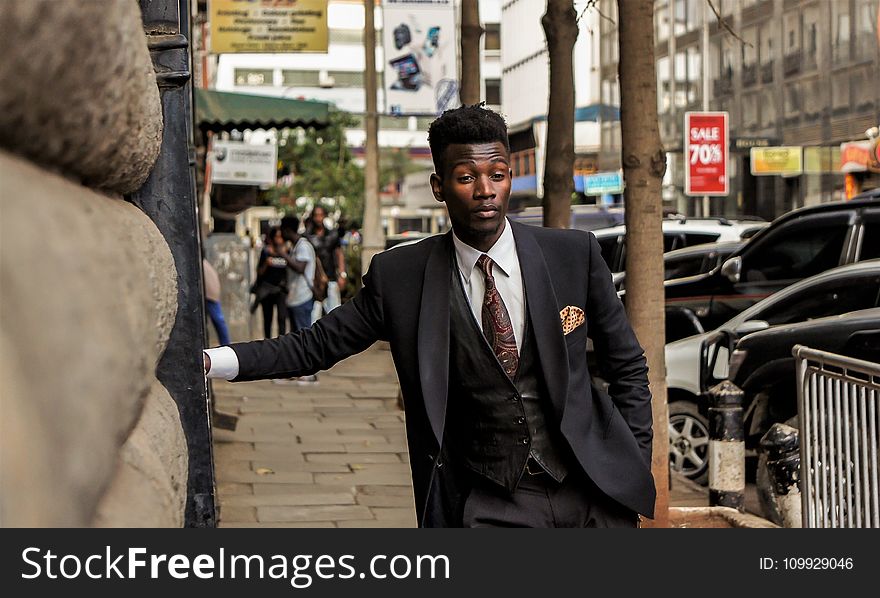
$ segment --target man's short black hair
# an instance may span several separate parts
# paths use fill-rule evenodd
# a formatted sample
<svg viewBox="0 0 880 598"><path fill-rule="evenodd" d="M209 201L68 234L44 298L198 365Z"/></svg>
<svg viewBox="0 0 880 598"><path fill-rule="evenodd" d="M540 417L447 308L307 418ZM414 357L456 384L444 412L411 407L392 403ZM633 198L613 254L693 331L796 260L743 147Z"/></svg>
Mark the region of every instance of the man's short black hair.
<svg viewBox="0 0 880 598"><path fill-rule="evenodd" d="M293 240L292 237L299 232L300 220L297 216L293 215L283 216L281 220L280 227L284 235L287 240Z"/></svg>
<svg viewBox="0 0 880 598"><path fill-rule="evenodd" d="M432 122L428 131L428 138L436 173L443 176L443 161L447 147L452 144L467 144L501 142L509 153L509 144L506 123L501 115L480 104L462 106L451 110L444 111L442 115Z"/></svg>

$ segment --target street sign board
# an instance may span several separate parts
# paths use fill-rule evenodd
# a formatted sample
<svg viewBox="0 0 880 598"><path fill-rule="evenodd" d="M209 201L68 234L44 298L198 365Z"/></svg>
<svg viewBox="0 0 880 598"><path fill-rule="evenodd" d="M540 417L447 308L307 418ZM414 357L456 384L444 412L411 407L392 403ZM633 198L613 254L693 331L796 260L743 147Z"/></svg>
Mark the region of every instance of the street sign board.
<svg viewBox="0 0 880 598"><path fill-rule="evenodd" d="M215 54L228 53L247 53L328 52L328 31L327 0L211 0L209 4L210 40L211 52Z"/></svg>
<svg viewBox="0 0 880 598"><path fill-rule="evenodd" d="M728 112L685 112L685 157L687 161L685 169L685 196L726 196L729 192L728 159Z"/></svg>
<svg viewBox="0 0 880 598"><path fill-rule="evenodd" d="M778 146L780 147L752 148L750 152L751 173L755 176L768 175L794 175L801 174L803 170L803 154L801 146Z"/></svg>
<svg viewBox="0 0 880 598"><path fill-rule="evenodd" d="M211 182L219 184L244 185L275 185L277 176L277 146L273 144L249 144L239 141L213 141L211 152Z"/></svg>
<svg viewBox="0 0 880 598"><path fill-rule="evenodd" d="M583 175L584 189L583 193L589 196L607 194L618 194L623 192L623 178L621 170L614 172L605 172L588 175Z"/></svg>

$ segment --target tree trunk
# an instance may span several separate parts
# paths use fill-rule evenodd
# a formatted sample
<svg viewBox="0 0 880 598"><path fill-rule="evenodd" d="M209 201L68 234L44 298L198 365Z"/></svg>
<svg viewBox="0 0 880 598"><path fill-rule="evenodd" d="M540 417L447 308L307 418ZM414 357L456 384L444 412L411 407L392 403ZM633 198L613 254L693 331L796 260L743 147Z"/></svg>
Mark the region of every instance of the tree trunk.
<svg viewBox="0 0 880 598"><path fill-rule="evenodd" d="M379 184L378 108L377 101L377 76L375 58L376 45L374 19L374 0L365 0L365 24L364 33L365 55L365 150L364 180L365 184L364 203L363 240L361 255L361 273L366 272L372 257L383 250L384 242L380 211Z"/></svg>
<svg viewBox="0 0 880 598"><path fill-rule="evenodd" d="M547 0L547 9L541 20L545 32L549 56L549 97L543 190L543 223L545 227L566 228L570 225L571 197L574 191L573 173L574 163L574 125L575 97L573 63L573 52L578 33L577 17L572 0Z"/></svg>
<svg viewBox="0 0 880 598"><path fill-rule="evenodd" d="M462 0L461 9L461 77L460 100L462 104L478 104L481 99L480 46L480 40L484 32L479 19L479 5L478 0Z"/></svg>
<svg viewBox="0 0 880 598"><path fill-rule="evenodd" d="M656 516L652 527L668 527L669 476L668 465L668 421L665 366L665 331L661 184L666 165L658 127L653 25L654 0L618 0L619 45L620 49L619 76L621 108L622 158L625 186L625 219L627 240L626 271L626 306L629 319L646 353L649 369L654 425L653 458L652 469L657 489Z"/></svg>

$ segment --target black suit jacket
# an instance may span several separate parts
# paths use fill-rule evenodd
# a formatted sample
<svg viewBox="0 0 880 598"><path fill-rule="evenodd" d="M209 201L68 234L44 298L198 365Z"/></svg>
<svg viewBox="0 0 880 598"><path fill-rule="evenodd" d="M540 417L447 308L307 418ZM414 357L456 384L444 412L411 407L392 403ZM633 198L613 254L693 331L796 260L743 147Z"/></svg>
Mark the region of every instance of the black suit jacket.
<svg viewBox="0 0 880 598"><path fill-rule="evenodd" d="M594 235L580 231L548 229L511 223L520 262L528 312L538 348L539 358L557 422L584 471L607 494L632 510L653 517L655 492L651 470L652 416L645 355L629 324ZM364 287L355 298L326 315L310 329L269 340L231 345L241 363L237 381L306 375L323 370L381 340L389 341L406 408L406 428L416 505L420 526L460 526L460 511L464 488L457 471L446 463L444 432L447 395L450 333L449 314L451 232L376 255L364 280ZM593 386L586 358L587 335L592 339L598 362L610 383L608 394ZM566 305L583 308L587 322L564 336L559 313Z"/></svg>

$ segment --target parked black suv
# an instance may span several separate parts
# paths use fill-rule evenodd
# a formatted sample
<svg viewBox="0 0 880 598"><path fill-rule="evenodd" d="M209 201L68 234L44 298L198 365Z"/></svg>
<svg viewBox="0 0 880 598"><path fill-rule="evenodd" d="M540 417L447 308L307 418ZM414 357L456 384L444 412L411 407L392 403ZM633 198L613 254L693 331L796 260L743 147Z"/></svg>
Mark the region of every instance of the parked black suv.
<svg viewBox="0 0 880 598"><path fill-rule="evenodd" d="M673 326L667 325L667 342L715 328L761 299L795 282L843 264L880 257L880 190L873 190L846 202L835 202L799 209L784 215L759 232L720 266L709 273L672 281L665 284L667 314Z"/></svg>

